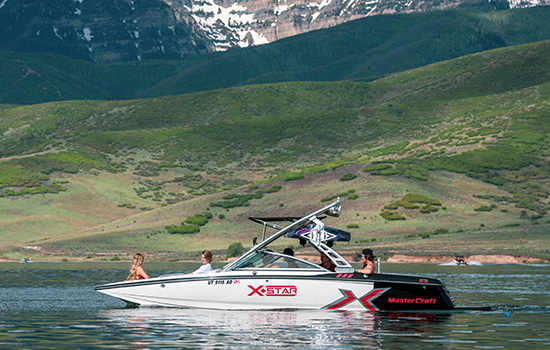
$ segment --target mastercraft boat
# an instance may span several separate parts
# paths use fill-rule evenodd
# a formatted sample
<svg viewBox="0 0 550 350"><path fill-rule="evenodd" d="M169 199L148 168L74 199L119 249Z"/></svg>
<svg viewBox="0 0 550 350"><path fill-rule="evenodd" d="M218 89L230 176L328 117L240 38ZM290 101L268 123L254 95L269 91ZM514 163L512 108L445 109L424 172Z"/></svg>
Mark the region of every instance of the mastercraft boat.
<svg viewBox="0 0 550 350"><path fill-rule="evenodd" d="M219 270L199 275L175 274L165 275L149 279L113 283L97 286L97 291L136 305L236 310L302 309L355 310L387 311L402 310L453 310L455 306L445 286L440 280L430 277L381 273L366 275L358 272L339 254L332 248L335 241L350 241L349 232L328 227L321 221L330 216L339 217L341 210L340 199L333 203L303 217L269 218L250 218L254 221L263 225L263 240L237 259ZM335 266L335 273L304 259L271 251L267 247L279 238L299 239L302 244L308 243L320 253L327 255ZM265 239L267 227L278 230ZM280 222L288 222L283 227Z"/></svg>

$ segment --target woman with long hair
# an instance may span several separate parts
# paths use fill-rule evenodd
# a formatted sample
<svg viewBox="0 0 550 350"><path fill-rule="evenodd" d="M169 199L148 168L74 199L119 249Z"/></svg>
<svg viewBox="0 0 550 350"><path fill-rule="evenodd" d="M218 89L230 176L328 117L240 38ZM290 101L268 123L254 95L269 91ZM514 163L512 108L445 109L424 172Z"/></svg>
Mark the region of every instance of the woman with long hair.
<svg viewBox="0 0 550 350"><path fill-rule="evenodd" d="M144 260L144 256L140 253L136 253L134 256L132 266L130 270L130 273L126 281L138 280L143 279L148 279L150 278L141 266Z"/></svg>

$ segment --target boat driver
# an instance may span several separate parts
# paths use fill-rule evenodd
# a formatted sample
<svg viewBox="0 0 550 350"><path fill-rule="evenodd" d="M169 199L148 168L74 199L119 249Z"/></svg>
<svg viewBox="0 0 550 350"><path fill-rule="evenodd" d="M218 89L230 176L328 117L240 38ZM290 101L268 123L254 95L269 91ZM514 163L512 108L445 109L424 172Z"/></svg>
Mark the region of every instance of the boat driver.
<svg viewBox="0 0 550 350"><path fill-rule="evenodd" d="M321 262L320 266L325 267L323 268L327 269L332 272L335 272L336 266L325 253L321 253Z"/></svg>

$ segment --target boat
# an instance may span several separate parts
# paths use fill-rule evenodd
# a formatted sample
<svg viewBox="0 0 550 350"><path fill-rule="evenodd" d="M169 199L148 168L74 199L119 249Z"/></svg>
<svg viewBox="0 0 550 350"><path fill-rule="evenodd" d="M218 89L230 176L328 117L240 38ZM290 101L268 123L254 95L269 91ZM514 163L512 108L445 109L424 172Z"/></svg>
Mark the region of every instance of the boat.
<svg viewBox="0 0 550 350"><path fill-rule="evenodd" d="M360 273L333 248L335 242L351 240L349 232L325 226L323 221L329 217L338 217L342 210L339 197L335 202L302 217L266 218L250 218L263 226L263 240L236 259L220 269L201 275L172 274L141 280L117 282L96 286L96 291L118 298L132 305L233 310L296 310L307 309L384 311L451 310L457 309L444 283L436 278L402 274L376 273L368 275ZM289 239L299 239L302 244L310 244L321 254L326 254L336 267L333 272L315 263L296 257L272 251L267 247L275 241L285 237ZM266 238L266 228L277 229L275 233Z"/></svg>
<svg viewBox="0 0 550 350"><path fill-rule="evenodd" d="M476 261L466 261L466 259L462 256L457 255L454 260L450 261L452 262L438 264L441 266L478 266L482 265L480 262Z"/></svg>

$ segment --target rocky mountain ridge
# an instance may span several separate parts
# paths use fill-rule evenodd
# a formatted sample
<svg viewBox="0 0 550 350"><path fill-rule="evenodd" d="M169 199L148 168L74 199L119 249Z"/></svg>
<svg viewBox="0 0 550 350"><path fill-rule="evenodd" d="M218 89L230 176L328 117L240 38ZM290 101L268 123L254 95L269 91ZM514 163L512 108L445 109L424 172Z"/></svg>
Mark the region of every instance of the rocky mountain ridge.
<svg viewBox="0 0 550 350"><path fill-rule="evenodd" d="M235 1L219 0L163 0L177 11L183 7L189 13L203 31L214 43L217 50L224 50L231 47L244 47L268 43L287 37L314 30L330 27L364 17L385 14L421 12L450 9L462 7L476 7L488 10L527 6L523 3L501 2L490 1L483 2L456 0L445 0L436 3L431 1L417 0L408 1L396 0L391 1L373 0L276 0L272 1L262 0L257 1L239 0ZM537 0L531 6L538 5L547 0Z"/></svg>
<svg viewBox="0 0 550 350"><path fill-rule="evenodd" d="M438 2L419 0L406 1L400 0L385 1L377 0L273 0L241 0L235 1L217 0L98 0L93 2L86 0L36 2L29 0L0 0L0 51L50 52L95 62L105 63L159 59L179 59L232 48L264 44L313 30L330 27L364 17L383 14L421 12L454 8L477 8L485 10L526 7L550 4L550 0L493 0L489 1L471 0L445 0Z"/></svg>
<svg viewBox="0 0 550 350"><path fill-rule="evenodd" d="M0 0L0 50L5 51L32 52L47 52L65 55L73 58L105 63L113 62L136 61L150 59L176 59L212 52L215 48L194 23L192 19L177 18L172 8L160 0L100 0L96 1L76 0L72 1L52 0L47 2L38 2L30 0Z"/></svg>

